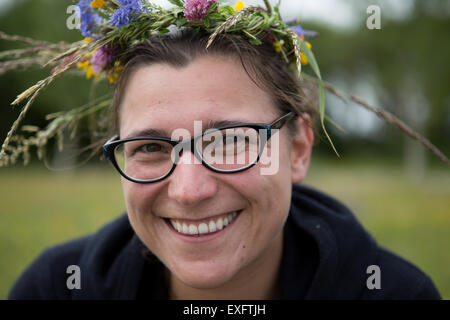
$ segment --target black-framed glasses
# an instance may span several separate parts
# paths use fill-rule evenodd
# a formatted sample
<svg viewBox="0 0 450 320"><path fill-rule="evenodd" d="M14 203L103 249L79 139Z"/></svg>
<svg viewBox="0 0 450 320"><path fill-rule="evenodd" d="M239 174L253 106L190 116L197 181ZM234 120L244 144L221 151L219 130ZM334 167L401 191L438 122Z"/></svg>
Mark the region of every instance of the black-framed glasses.
<svg viewBox="0 0 450 320"><path fill-rule="evenodd" d="M184 141L179 141L161 137L136 137L120 139L118 135L114 136L104 144L103 151L105 156L124 178L137 183L150 183L159 181L169 176L174 170L183 151L190 151L206 167L214 172L225 173L234 173L248 169L257 163L267 142L273 135L272 130L280 129L291 119L295 116L295 112L289 112L269 124L259 123L248 123L232 125L217 128L209 129L191 139Z"/></svg>

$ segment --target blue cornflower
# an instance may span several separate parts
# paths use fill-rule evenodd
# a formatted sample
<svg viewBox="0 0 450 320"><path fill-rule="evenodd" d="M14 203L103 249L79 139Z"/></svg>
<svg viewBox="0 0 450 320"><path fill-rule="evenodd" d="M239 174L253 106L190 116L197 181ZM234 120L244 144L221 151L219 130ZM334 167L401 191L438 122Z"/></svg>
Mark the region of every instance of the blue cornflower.
<svg viewBox="0 0 450 320"><path fill-rule="evenodd" d="M318 32L310 30L304 30L300 25L296 25L298 26L294 26L290 28L299 35L302 39L306 37L307 38L314 38L318 36L319 35Z"/></svg>
<svg viewBox="0 0 450 320"><path fill-rule="evenodd" d="M80 0L77 4L80 10L81 15L80 20L81 18L81 25L80 29L83 36L86 37L90 37L96 39L101 38L95 35L99 30L99 25L102 20L100 16L96 14L92 7L90 6L91 0Z"/></svg>
<svg viewBox="0 0 450 320"><path fill-rule="evenodd" d="M117 27L121 27L125 26L134 21L137 16L142 12L142 5L141 0L118 0L118 4L121 6L116 11L111 17L110 21L111 25Z"/></svg>
<svg viewBox="0 0 450 320"><path fill-rule="evenodd" d="M304 35L304 31L302 27L300 25L296 25L298 26L294 26L290 28L300 36Z"/></svg>

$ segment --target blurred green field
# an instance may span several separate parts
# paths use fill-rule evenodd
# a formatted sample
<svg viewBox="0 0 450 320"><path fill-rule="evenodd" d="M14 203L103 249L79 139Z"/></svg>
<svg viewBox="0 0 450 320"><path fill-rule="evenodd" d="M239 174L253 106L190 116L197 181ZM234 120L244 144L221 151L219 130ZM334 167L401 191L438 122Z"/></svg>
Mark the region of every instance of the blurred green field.
<svg viewBox="0 0 450 320"><path fill-rule="evenodd" d="M405 175L403 169L394 165L380 166L332 162L327 163L315 161L310 171L305 183L316 187L336 197L345 203L353 210L367 230L372 233L379 243L414 263L432 277L443 298L450 299L450 170L445 168L429 170L422 181L413 181ZM109 167L87 167L77 171L53 172L41 167L17 167L10 169L0 169L0 299L5 299L12 285L23 270L42 250L51 245L95 231L105 223L125 211L119 176Z"/></svg>

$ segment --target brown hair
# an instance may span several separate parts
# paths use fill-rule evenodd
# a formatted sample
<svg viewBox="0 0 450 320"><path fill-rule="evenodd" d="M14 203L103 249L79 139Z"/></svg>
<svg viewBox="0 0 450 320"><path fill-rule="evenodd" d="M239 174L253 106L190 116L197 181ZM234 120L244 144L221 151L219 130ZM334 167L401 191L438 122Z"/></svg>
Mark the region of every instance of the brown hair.
<svg viewBox="0 0 450 320"><path fill-rule="evenodd" d="M275 106L280 110L280 114L293 111L302 118L305 113L310 116L309 125L313 126L317 117L314 101L304 93L310 88L305 88L290 71L287 65L279 54L275 52L272 43L267 41L260 45L252 45L245 39L228 34L220 34L208 49L205 48L210 34L200 33L187 28L180 31L172 32L168 34L152 36L150 40L132 47L122 55L120 59L124 67L116 84L113 102L111 106L112 110L112 134L118 133L119 113L120 105L130 76L141 66L157 63L165 63L177 67L182 67L187 65L198 57L206 55L234 56L240 59L242 65L252 81L271 96ZM295 132L296 128L296 123L291 120L288 124L289 129Z"/></svg>

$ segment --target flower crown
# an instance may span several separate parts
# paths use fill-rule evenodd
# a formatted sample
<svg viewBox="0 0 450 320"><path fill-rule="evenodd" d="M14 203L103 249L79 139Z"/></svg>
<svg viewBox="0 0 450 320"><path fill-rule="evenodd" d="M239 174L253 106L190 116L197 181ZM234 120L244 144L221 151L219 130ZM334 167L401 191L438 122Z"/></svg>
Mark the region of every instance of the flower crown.
<svg viewBox="0 0 450 320"><path fill-rule="evenodd" d="M115 82L122 66L115 60L121 51L139 42L147 39L155 33L163 34L169 32L169 27L174 25L179 28L190 27L207 32L211 35L208 46L212 43L217 35L223 32L233 33L246 37L251 44L258 45L262 43L261 39L267 39L273 43L274 50L280 53L287 64L296 64L300 74L302 64L308 64L308 58L314 60L311 50L311 44L304 40L306 35L316 34L310 31L304 31L300 25L290 28L281 21L278 6L272 8L267 0L265 0L266 9L253 6L246 8L242 1L238 1L234 7L224 4L219 4L217 0L168 0L176 6L170 10L165 10L149 2L140 0L82 0L77 3L81 13L81 32L87 42L102 39L95 49L82 58L83 62L78 64L79 68L85 69L87 78L106 76L111 83Z"/></svg>
<svg viewBox="0 0 450 320"><path fill-rule="evenodd" d="M104 110L113 101L111 96L104 97L72 110L48 115L46 119L51 120L47 127L43 130L33 126L22 126L22 132L32 135L27 137L23 134L16 134L18 128L33 102L41 91L61 75L84 70L87 79L107 79L111 84L116 81L123 67L118 56L127 49L149 39L153 34L166 34L173 25L178 28L189 27L210 35L207 47L211 45L220 33L230 33L247 39L252 45L260 45L264 41L272 42L274 49L288 65L293 73L299 77L314 81L318 84L318 109L322 129L334 150L338 154L324 126L324 119L330 120L325 115L325 89L341 98L344 96L334 87L322 81L319 67L311 49L311 44L304 38L317 36L315 32L303 30L301 26L283 23L278 6L271 7L268 0L263 0L265 7L257 6L246 7L241 0L233 6L213 0L168 0L175 6L169 10L153 4L148 0L79 0L77 4L80 21L80 30L84 40L73 43L50 44L23 37L10 36L0 32L0 38L7 40L20 41L33 46L20 52L12 50L1 53L1 57L31 56L31 62L53 67L49 76L23 92L12 102L13 106L27 99L26 104L9 131L0 151L0 167L16 162L17 158L22 155L25 163L29 160L29 147L36 147L38 156L42 160L48 140L57 137L59 149L63 147L63 134L66 129L71 130L74 137L79 121L88 116L104 117ZM445 162L449 163L447 158L425 139L392 115L384 111L373 107L349 94L350 99L369 109L382 118L422 143ZM315 77L302 73L302 65L309 64ZM11 69L23 67L17 60L11 60Z"/></svg>

